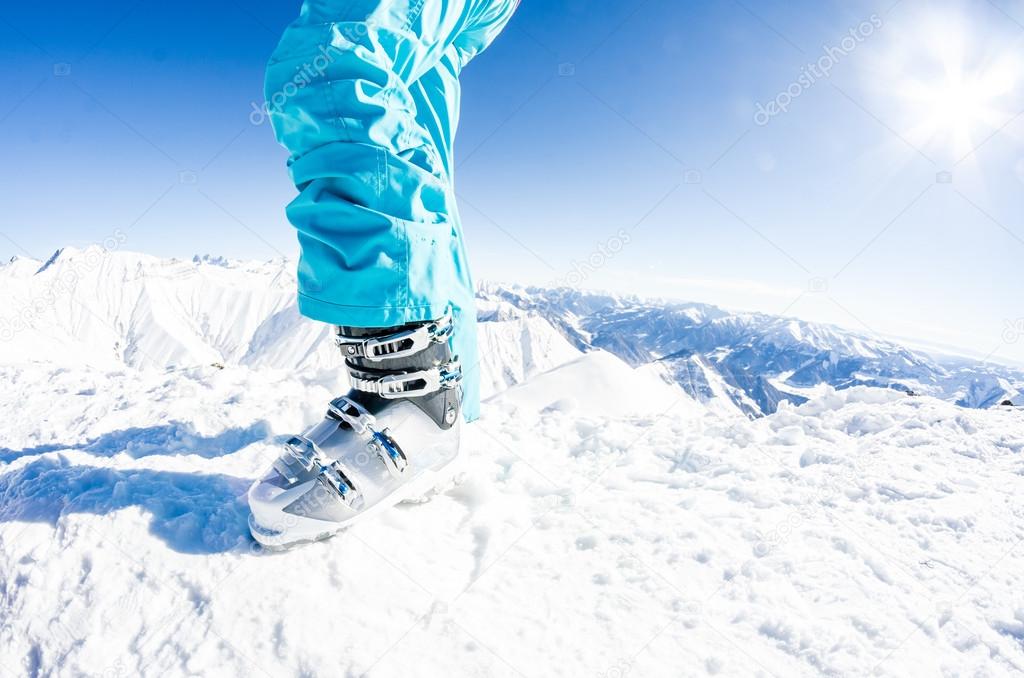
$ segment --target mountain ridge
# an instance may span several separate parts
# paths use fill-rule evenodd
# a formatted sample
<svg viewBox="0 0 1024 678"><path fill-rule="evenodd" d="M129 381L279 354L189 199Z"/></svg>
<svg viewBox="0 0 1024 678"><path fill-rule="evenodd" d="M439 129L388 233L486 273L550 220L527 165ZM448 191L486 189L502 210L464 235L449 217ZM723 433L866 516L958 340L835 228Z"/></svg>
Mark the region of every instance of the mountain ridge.
<svg viewBox="0 0 1024 678"><path fill-rule="evenodd" d="M877 386L938 397L968 407L983 408L1024 399L1024 370L957 357L937 356L885 339L831 325L755 312L734 312L709 304L577 290L482 282L477 291L486 392L493 393L586 352L602 348L635 368L647 367L700 402L722 401L750 418L773 413L784 400L799 405L826 385L836 388ZM0 268L0 362L75 360L138 367L176 367L189 364L237 363L255 368L314 369L336 366L339 361L328 340L329 328L300 317L294 300L295 270L290 259L238 260L207 254L187 259L167 258L94 246L83 249L61 247L44 263L17 257Z"/></svg>

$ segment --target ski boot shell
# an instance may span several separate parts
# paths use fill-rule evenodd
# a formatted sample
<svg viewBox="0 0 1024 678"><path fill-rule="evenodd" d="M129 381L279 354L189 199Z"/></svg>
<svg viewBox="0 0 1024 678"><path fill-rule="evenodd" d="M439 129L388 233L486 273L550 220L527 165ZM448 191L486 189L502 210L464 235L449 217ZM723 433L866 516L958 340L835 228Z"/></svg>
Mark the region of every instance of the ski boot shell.
<svg viewBox="0 0 1024 678"><path fill-rule="evenodd" d="M258 543L275 550L327 538L355 522L406 499L423 494L445 478L444 470L458 457L461 422L461 367L450 351L451 315L438 320L391 329L336 328L336 341L346 359L352 390L329 403L324 419L302 435L292 436L271 468L249 488L250 531Z"/></svg>

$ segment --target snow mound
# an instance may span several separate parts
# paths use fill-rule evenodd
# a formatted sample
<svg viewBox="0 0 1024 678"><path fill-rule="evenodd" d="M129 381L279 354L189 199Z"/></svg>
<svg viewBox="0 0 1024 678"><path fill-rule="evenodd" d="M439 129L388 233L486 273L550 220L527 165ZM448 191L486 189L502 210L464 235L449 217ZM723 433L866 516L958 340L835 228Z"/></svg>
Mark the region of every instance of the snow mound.
<svg viewBox="0 0 1024 678"><path fill-rule="evenodd" d="M534 411L558 410L568 413L578 411L589 416L615 418L657 412L671 404L686 402L692 411L704 411L684 391L632 368L618 358L604 351L595 351L581 356L531 380L517 385L502 393L494 402L504 405ZM565 385L572 385L572 390L565 390Z"/></svg>

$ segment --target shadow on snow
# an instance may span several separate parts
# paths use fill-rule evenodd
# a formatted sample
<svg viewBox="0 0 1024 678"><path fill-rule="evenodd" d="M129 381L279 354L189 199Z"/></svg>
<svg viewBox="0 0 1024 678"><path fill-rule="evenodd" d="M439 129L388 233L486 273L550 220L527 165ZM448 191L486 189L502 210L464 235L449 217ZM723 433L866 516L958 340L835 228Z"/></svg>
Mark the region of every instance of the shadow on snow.
<svg viewBox="0 0 1024 678"><path fill-rule="evenodd" d="M231 454L253 443L268 439L271 433L269 424L265 421L258 421L247 427L228 429L212 436L205 436L196 433L190 424L179 422L150 427L136 427L107 433L83 443L65 444L50 444L17 450L0 447L0 463L9 463L22 457L39 455L51 452L71 450L83 451L98 456L110 457L122 452L136 459L153 455L197 455L204 458L214 458Z"/></svg>
<svg viewBox="0 0 1024 678"><path fill-rule="evenodd" d="M63 456L53 455L29 462L23 467L0 476L0 522L44 522L54 526L62 516L77 513L103 515L135 505L151 516L150 532L179 553L208 554L247 548L252 544L247 525L248 509L244 495L251 480L227 475L162 471L147 469L116 469L73 464ZM20 458L76 449L102 458L124 453L135 459L153 455L196 455L210 459L232 454L253 443L272 439L268 422L261 421L244 428L229 429L212 436L198 435L188 423L176 422L145 428L137 427L104 434L83 443L67 445L44 445L17 450L0 447L0 463L9 463Z"/></svg>
<svg viewBox="0 0 1024 678"><path fill-rule="evenodd" d="M135 505L151 515L150 532L178 552L193 554L209 554L246 548L252 543L247 526L248 509L244 495L251 480L225 475L209 475L141 469L121 470L71 464L65 457L45 457L0 477L0 522L44 522L54 526L62 516L77 513L103 515Z"/></svg>

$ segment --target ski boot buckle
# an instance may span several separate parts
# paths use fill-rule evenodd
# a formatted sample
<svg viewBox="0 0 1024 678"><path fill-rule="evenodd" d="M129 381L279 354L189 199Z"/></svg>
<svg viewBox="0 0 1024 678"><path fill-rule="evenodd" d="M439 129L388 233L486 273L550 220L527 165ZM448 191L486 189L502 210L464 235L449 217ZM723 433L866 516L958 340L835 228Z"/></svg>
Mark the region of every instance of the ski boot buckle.
<svg viewBox="0 0 1024 678"><path fill-rule="evenodd" d="M408 460L404 452L391 435L388 429L376 430L376 419L364 408L360 404L349 398L343 396L331 401L328 410L329 415L349 425L356 434L366 439L367 446L382 462L393 477L400 477L408 466Z"/></svg>
<svg viewBox="0 0 1024 678"><path fill-rule="evenodd" d="M298 482L303 472L315 472L317 481L337 495L345 505L357 510L363 503L361 493L352 481L339 461L328 462L315 443L303 436L293 436L285 444L286 453L273 463L275 470L291 484Z"/></svg>

